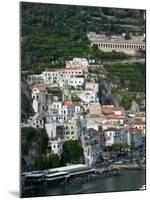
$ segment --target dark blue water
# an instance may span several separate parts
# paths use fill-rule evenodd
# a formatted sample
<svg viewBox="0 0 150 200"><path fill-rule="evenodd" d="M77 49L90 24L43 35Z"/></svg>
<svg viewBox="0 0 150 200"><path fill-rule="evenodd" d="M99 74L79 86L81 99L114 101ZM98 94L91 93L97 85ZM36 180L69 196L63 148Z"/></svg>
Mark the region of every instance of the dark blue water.
<svg viewBox="0 0 150 200"><path fill-rule="evenodd" d="M139 190L139 188L143 185L145 185L145 170L125 170L124 172L123 170L121 176L114 176L101 179L90 182L85 184L81 184L77 186L64 186L66 185L60 186L60 185L56 187L47 186L43 186L31 187L24 191L24 197L39 196L43 196L71 194L79 194L108 192L125 191Z"/></svg>

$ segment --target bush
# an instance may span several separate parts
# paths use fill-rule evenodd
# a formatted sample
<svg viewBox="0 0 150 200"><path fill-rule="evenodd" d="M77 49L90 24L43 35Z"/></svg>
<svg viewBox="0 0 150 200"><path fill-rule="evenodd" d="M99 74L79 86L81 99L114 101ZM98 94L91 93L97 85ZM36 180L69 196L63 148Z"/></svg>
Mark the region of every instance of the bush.
<svg viewBox="0 0 150 200"><path fill-rule="evenodd" d="M125 110L129 110L131 108L133 97L132 95L125 95L121 101L121 106L123 106Z"/></svg>
<svg viewBox="0 0 150 200"><path fill-rule="evenodd" d="M69 140L65 142L63 146L63 150L61 162L62 164L69 163L75 163L73 164L81 163L81 159L83 155L83 150L80 143L78 142L80 141L74 140L76 141L70 140Z"/></svg>

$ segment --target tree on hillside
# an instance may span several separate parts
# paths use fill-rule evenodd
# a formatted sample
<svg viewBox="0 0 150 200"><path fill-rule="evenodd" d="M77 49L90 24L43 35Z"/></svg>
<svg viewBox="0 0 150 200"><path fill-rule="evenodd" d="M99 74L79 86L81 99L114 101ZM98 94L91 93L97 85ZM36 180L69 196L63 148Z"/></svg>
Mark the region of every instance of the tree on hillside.
<svg viewBox="0 0 150 200"><path fill-rule="evenodd" d="M45 155L37 157L36 159L34 168L40 170L38 169L42 170L46 169L59 167L60 163L60 158L58 154L51 154L49 155Z"/></svg>
<svg viewBox="0 0 150 200"><path fill-rule="evenodd" d="M42 166L43 161L42 159L45 154L46 156L46 152L48 143L48 136L45 130L43 129L36 129L32 127L25 127L21 128L21 154L22 158L26 157L27 155L28 159L28 160L32 161L32 166L28 166L27 168L31 170L38 169L38 166L41 166ZM22 168L24 165L22 161L22 163ZM38 160L38 164L37 166L37 159ZM39 167L41 168L43 167ZM45 167L45 164L44 165Z"/></svg>
<svg viewBox="0 0 150 200"><path fill-rule="evenodd" d="M70 140L69 140L65 142L63 146L63 150L61 162L63 163L61 164L70 163L80 163L83 157L83 150L79 141L75 140L76 141Z"/></svg>
<svg viewBox="0 0 150 200"><path fill-rule="evenodd" d="M121 101L121 106L123 106L125 110L127 110L131 108L132 100L133 100L133 96L129 95L125 95Z"/></svg>

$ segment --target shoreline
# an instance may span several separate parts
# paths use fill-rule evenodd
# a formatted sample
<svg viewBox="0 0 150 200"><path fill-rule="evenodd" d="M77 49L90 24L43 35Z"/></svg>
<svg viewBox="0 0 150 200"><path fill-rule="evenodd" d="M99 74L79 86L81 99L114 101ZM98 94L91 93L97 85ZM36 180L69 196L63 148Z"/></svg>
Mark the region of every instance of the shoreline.
<svg viewBox="0 0 150 200"><path fill-rule="evenodd" d="M89 173L82 175L75 175L68 178L63 181L57 182L57 184L64 185L69 185L74 186L78 184L85 184L91 182L95 180L101 179L114 176L120 176L122 175L122 171L127 170L145 170L145 165L143 164L129 163L131 164L127 163L129 164L112 164L108 166L100 166L100 165L95 167L95 171L91 173ZM48 184L55 185L55 181L53 182L45 183ZM37 182L40 184L44 183L46 181L43 181L45 180ZM30 185L27 184L25 187ZM34 185L35 183L31 184Z"/></svg>
<svg viewBox="0 0 150 200"><path fill-rule="evenodd" d="M124 169L122 170L129 169L127 170L132 169L136 169L137 171L137 169L141 170L144 169L142 170L146 169L146 168L145 164L137 164L133 163L131 164L112 164L111 167L116 168L120 169L118 170Z"/></svg>
<svg viewBox="0 0 150 200"><path fill-rule="evenodd" d="M101 179L114 176L121 176L123 170L145 170L145 165L133 164L111 164L110 166L106 167L96 167L96 169L95 173L87 175L86 175L83 177L73 177L69 180L65 182L59 183L62 185L64 184L72 186L76 186L78 184L85 184L91 182L95 180Z"/></svg>

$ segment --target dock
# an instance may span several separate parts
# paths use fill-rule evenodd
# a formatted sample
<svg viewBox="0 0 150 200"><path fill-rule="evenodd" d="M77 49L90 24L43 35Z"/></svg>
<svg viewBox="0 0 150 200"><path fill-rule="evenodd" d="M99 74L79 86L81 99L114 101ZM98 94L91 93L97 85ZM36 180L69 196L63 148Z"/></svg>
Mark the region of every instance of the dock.
<svg viewBox="0 0 150 200"><path fill-rule="evenodd" d="M70 177L74 177L75 176L88 174L95 173L95 169L89 166L81 164L76 164L78 165L72 165L61 167L50 169L38 171L34 171L22 173L22 176L27 184L42 183L42 182L46 183L49 182L51 183L57 181L67 181Z"/></svg>

